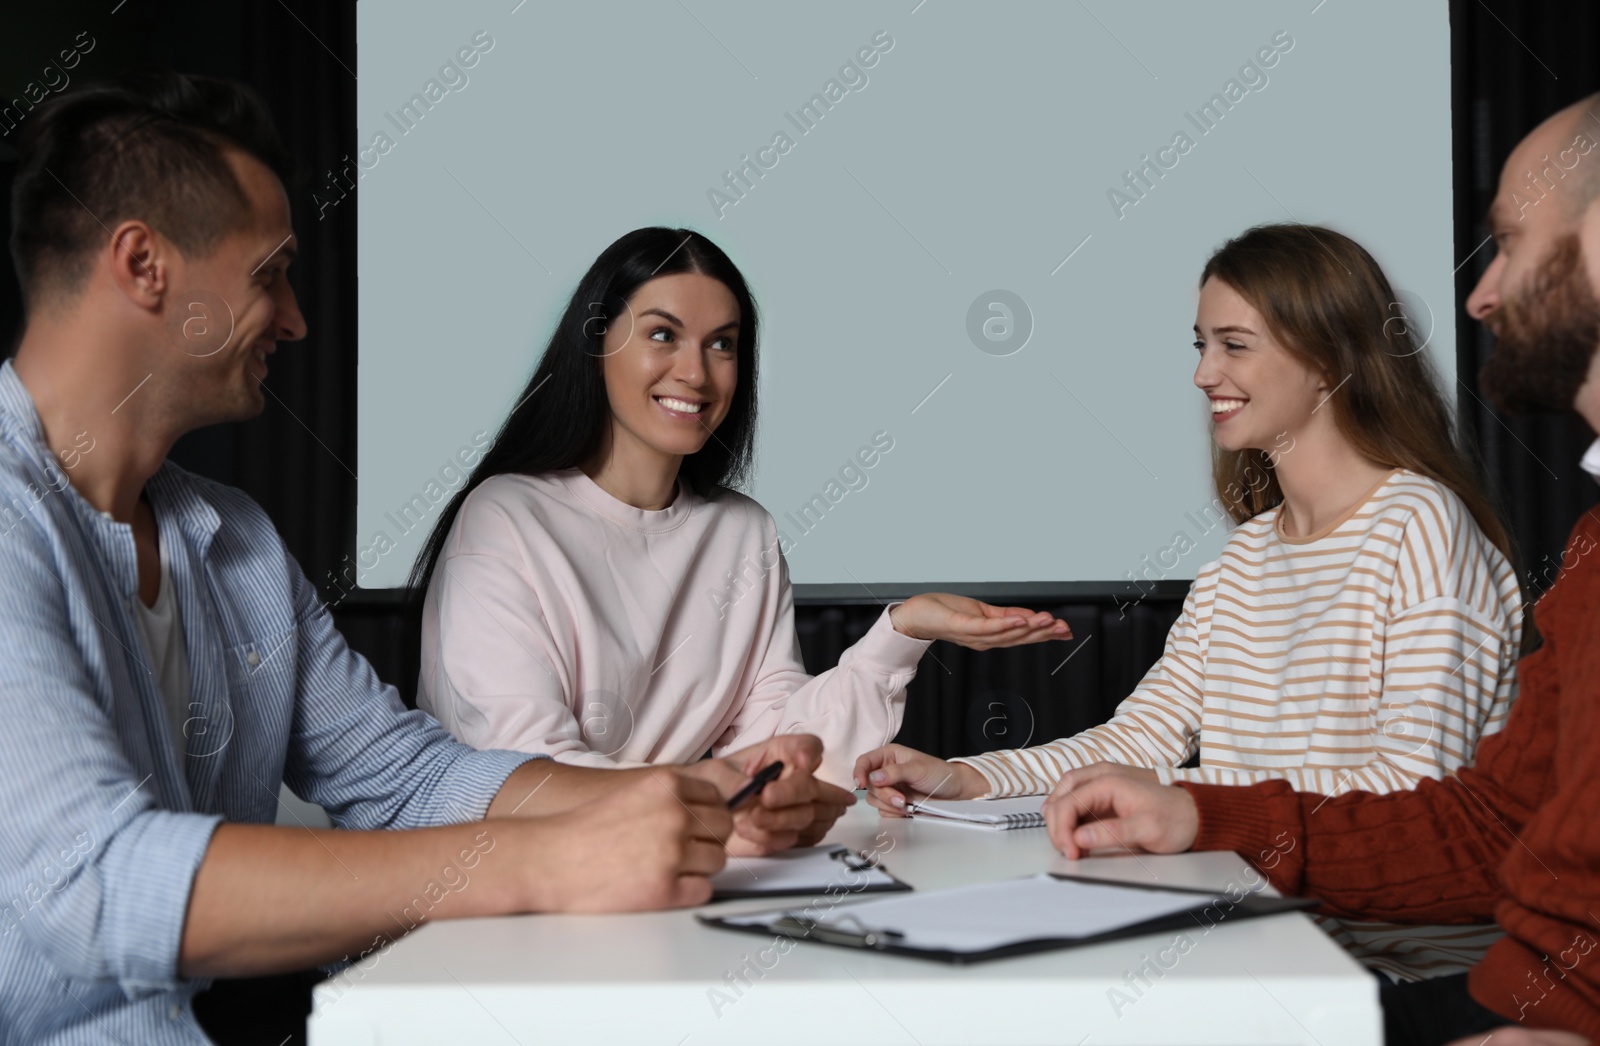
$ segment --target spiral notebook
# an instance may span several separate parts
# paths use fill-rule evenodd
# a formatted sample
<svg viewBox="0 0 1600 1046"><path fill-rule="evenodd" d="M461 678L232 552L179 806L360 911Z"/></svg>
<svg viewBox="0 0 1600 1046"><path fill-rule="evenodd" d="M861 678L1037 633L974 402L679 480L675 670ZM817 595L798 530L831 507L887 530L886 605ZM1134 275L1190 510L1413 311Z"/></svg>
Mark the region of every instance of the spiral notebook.
<svg viewBox="0 0 1600 1046"><path fill-rule="evenodd" d="M1017 798L914 802L907 808L913 818L925 818L964 826L994 830L1002 830L1045 827L1045 820L1041 810L1046 796L1027 796Z"/></svg>
<svg viewBox="0 0 1600 1046"><path fill-rule="evenodd" d="M702 923L719 928L768 936L775 933L819 943L960 964L1064 948L1156 932L1191 929L1311 907L1320 902L1309 898L1287 898L1248 894L1236 900L1226 893L1120 883L1047 873L1033 876L838 904L770 910L724 917L696 916Z"/></svg>

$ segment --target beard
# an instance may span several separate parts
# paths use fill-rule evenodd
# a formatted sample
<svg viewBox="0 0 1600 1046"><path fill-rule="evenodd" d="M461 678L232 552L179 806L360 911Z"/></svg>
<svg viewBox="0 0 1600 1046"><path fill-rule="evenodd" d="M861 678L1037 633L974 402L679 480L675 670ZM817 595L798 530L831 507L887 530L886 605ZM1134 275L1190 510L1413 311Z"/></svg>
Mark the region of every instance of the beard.
<svg viewBox="0 0 1600 1046"><path fill-rule="evenodd" d="M1576 232L1559 237L1547 258L1537 266L1524 291L1503 301L1492 327L1497 342L1480 375L1480 386L1494 406L1514 414L1571 412L1579 389L1584 382L1600 337L1600 304L1590 286Z"/></svg>

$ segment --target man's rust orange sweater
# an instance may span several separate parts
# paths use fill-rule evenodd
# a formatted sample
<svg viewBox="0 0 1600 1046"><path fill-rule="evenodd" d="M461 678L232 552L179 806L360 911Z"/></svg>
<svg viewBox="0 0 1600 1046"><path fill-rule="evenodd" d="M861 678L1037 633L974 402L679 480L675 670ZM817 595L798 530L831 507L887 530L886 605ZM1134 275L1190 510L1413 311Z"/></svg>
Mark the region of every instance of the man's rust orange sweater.
<svg viewBox="0 0 1600 1046"><path fill-rule="evenodd" d="M1258 860L1275 887L1286 893L1317 896L1331 915L1397 922L1448 923L1498 922L1507 934L1469 974L1469 991L1481 1005L1530 1026L1569 1029L1600 1039L1600 514L1600 507L1584 514L1571 534L1559 578L1534 609L1544 646L1518 663L1519 693L1505 729L1480 743L1475 765L1412 790L1380 795L1353 792L1333 799L1294 791L1281 780L1245 787L1185 784L1198 806L1200 825L1195 850L1231 849Z"/></svg>

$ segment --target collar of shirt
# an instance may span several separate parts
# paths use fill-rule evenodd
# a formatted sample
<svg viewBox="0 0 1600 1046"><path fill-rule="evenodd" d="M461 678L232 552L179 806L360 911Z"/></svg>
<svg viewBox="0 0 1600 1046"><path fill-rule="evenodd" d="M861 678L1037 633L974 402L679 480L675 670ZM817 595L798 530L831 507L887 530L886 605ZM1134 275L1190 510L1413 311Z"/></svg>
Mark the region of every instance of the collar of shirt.
<svg viewBox="0 0 1600 1046"><path fill-rule="evenodd" d="M79 494L48 444L39 414L29 391L17 375L9 359L0 365L0 427L7 442L27 455L36 472L34 479L38 498L57 494L70 504L84 531L93 537L124 598L136 598L138 589L137 558L131 526L95 509ZM145 487L160 528L176 525L202 560L221 522L214 507L175 475L175 466L165 460Z"/></svg>
<svg viewBox="0 0 1600 1046"><path fill-rule="evenodd" d="M1594 478L1596 482L1600 482L1600 439L1596 439L1588 449L1581 461L1581 467Z"/></svg>

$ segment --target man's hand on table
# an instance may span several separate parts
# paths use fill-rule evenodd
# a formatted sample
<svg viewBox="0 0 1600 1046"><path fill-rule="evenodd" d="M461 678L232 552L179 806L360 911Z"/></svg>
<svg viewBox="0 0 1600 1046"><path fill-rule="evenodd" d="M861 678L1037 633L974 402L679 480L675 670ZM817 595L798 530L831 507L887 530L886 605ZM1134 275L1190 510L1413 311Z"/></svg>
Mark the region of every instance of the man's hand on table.
<svg viewBox="0 0 1600 1046"><path fill-rule="evenodd" d="M725 834L730 852L744 857L770 854L792 846L808 846L820 841L855 799L853 794L814 777L822 758L822 742L812 735L786 734L720 757L691 764L653 767L610 768L569 765L552 759L533 760L517 768L502 786L487 811L486 818L540 818L573 812L632 786L641 777L659 769L715 786L727 801L761 769L775 760L785 763L781 776L733 813L733 830Z"/></svg>
<svg viewBox="0 0 1600 1046"><path fill-rule="evenodd" d="M490 807L488 823L510 817L519 823L495 834L510 840L522 872L510 886L516 896L506 910L583 912L644 910L704 904L713 893L709 878L723 867L729 855L760 856L819 842L855 799L853 794L814 777L823 755L819 738L790 733L724 756L689 765L607 770L569 766L544 759L519 766ZM784 763L782 774L734 812L725 805L762 768L777 760Z"/></svg>
<svg viewBox="0 0 1600 1046"><path fill-rule="evenodd" d="M530 893L529 903L511 906L513 910L559 912L618 912L690 906L707 903L713 890L708 878L723 867L728 856L723 843L733 832L733 818L716 786L668 766L631 773L606 795L568 811L532 820L487 823L514 824L515 855L522 883Z"/></svg>
<svg viewBox="0 0 1600 1046"><path fill-rule="evenodd" d="M1042 807L1052 843L1069 859L1078 859L1097 849L1117 848L1157 853L1177 853L1191 848L1198 834L1198 813L1192 797L1184 788L1158 785L1147 778L1150 772L1103 763L1067 774Z"/></svg>

